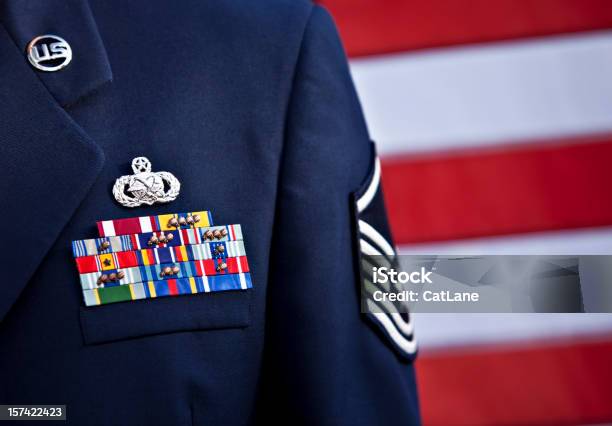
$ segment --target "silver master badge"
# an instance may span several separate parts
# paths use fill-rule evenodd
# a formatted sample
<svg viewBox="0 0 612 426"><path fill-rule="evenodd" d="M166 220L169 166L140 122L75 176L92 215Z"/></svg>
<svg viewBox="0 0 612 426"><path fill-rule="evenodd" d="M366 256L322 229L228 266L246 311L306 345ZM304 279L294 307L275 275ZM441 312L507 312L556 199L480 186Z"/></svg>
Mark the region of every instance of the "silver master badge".
<svg viewBox="0 0 612 426"><path fill-rule="evenodd" d="M49 72L57 71L66 67L72 61L72 51L70 45L63 38L49 34L34 37L28 45L26 50L29 61L33 67L39 70Z"/></svg>
<svg viewBox="0 0 612 426"><path fill-rule="evenodd" d="M158 202L163 203L169 202L175 200L179 194L180 190L180 183L173 174L164 171L160 172L151 172L151 162L145 157L137 157L132 160L132 167L134 174L123 176L117 179L113 188L113 194L116 200L125 207L136 207L143 204L150 205Z"/></svg>

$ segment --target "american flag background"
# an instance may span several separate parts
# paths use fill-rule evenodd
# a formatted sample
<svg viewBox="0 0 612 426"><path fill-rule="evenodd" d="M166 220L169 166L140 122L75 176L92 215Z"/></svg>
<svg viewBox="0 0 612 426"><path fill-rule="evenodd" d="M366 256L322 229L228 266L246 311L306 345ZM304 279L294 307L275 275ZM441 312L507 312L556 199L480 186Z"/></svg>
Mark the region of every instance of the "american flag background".
<svg viewBox="0 0 612 426"><path fill-rule="evenodd" d="M394 237L400 253L441 254L612 254L612 0L325 0L319 2L333 14L348 53L353 76L371 134L381 156L383 186ZM416 336L420 346L417 370L423 422L432 425L525 424L579 424L612 423L612 314L423 314L415 316Z"/></svg>

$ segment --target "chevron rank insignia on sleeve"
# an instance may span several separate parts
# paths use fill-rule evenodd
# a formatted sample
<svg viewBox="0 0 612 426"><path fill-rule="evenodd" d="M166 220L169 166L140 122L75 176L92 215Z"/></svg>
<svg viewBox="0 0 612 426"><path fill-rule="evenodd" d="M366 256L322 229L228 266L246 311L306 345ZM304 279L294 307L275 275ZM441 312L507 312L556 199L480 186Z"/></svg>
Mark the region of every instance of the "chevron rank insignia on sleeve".
<svg viewBox="0 0 612 426"><path fill-rule="evenodd" d="M364 268L371 270L376 266L385 266L396 262L396 254L392 241L390 229L387 220L382 189L380 185L381 172L380 161L376 154L373 142L371 146L373 160L369 174L364 183L357 191L352 194L352 203L354 218L354 240L356 263L359 269L359 276L362 301L362 310L370 321L386 338L399 355L406 359L411 360L416 356L417 345L414 335L413 324L407 310L400 310L393 304L386 303L382 304L374 300L373 293L378 290L384 290L380 284L372 282ZM377 265L382 262L386 265Z"/></svg>

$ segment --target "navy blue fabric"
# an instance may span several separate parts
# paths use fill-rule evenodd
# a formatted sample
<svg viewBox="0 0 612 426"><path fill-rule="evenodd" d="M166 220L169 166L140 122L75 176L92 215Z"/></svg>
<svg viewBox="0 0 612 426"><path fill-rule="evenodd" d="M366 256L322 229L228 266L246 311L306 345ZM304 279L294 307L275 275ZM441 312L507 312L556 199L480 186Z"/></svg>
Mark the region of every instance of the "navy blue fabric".
<svg viewBox="0 0 612 426"><path fill-rule="evenodd" d="M112 79L112 71L96 24L87 1L77 0L3 0L0 4L0 18L17 46L24 51L27 45L34 37L45 34L55 34L63 38L68 42L75 53L69 66L60 73L54 72L41 72L37 73L50 92L61 105L68 105Z"/></svg>
<svg viewBox="0 0 612 426"><path fill-rule="evenodd" d="M0 262L13 273L0 284L0 404L68 404L68 424L133 425L222 425L265 424L275 418L296 424L341 425L416 424L419 420L413 365L403 362L360 313L349 196L364 182L371 160L368 136L333 22L324 10L305 1L289 0L163 1L71 0L70 13L50 13L62 0L4 0L0 17L0 156L3 235ZM85 308L70 247L71 240L96 237L96 220L211 209L216 224L242 223L254 289L216 296L204 294ZM128 209L116 204L110 191L116 177L131 173L130 160L143 154L151 160L154 171L170 170L182 183L180 196L172 204ZM71 42L75 63L50 77L32 69L24 55L26 35L53 32ZM33 15L18 13L14 10L33 10Z"/></svg>

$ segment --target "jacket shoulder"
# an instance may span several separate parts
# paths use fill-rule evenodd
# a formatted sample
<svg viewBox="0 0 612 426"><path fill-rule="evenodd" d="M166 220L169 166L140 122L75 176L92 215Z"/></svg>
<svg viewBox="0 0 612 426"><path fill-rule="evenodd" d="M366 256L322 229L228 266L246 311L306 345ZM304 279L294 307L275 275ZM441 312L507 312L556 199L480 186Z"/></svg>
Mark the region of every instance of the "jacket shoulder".
<svg viewBox="0 0 612 426"><path fill-rule="evenodd" d="M304 0L229 0L231 1L213 2L214 14L219 21L227 24L226 29L230 37L242 35L252 37L259 41L279 44L284 40L291 40L295 37L301 38L314 6L312 2Z"/></svg>

